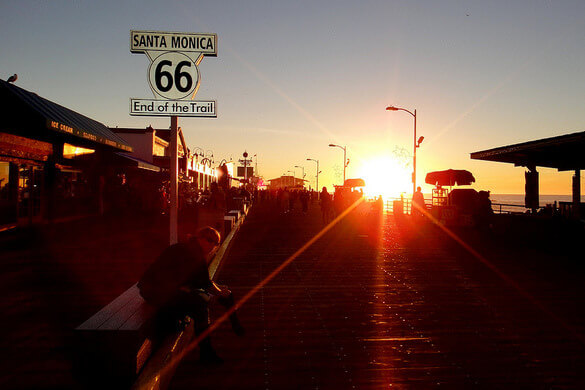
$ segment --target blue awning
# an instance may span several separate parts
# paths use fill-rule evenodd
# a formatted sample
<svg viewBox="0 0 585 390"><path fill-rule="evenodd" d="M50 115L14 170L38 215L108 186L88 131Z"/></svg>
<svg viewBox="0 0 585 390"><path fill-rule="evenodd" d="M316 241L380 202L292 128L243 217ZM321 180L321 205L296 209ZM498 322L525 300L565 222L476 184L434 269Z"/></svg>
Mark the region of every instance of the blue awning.
<svg viewBox="0 0 585 390"><path fill-rule="evenodd" d="M0 100L3 106L3 116L0 122L0 131L5 131L18 135L27 136L45 141L51 138L51 134L60 133L65 139L82 140L84 144L89 145L97 143L128 152L132 152L132 147L122 138L113 132L106 126L99 122L37 95L31 92L4 81L0 80Z"/></svg>

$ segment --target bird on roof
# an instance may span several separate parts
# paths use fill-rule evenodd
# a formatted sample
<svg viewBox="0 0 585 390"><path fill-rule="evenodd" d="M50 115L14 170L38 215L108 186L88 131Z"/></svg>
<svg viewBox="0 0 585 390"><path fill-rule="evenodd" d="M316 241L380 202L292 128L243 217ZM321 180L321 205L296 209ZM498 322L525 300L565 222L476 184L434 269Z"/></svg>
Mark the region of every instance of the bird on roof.
<svg viewBox="0 0 585 390"><path fill-rule="evenodd" d="M17 74L13 74L15 75L10 76L7 80L8 83L12 83L16 81L18 77Z"/></svg>

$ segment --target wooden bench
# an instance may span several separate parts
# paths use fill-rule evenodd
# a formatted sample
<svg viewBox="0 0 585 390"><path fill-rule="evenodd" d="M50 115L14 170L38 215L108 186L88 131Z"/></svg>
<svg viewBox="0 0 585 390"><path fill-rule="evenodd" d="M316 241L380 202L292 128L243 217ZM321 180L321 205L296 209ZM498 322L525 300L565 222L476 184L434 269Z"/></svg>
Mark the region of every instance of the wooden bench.
<svg viewBox="0 0 585 390"><path fill-rule="evenodd" d="M144 301L139 292L137 285L134 285L75 329L74 335L77 353L76 370L80 378L86 379L91 387L112 388L130 388L134 382L133 389L150 389L155 383L161 390L167 386L176 366L164 371L164 377L160 375L161 369L187 346L194 334L193 323L186 320L183 327L178 329L174 334L157 335L155 322L156 310ZM231 227L209 268L210 278L214 279L220 264L243 220L245 213L233 209L234 214L224 217L224 223Z"/></svg>
<svg viewBox="0 0 585 390"><path fill-rule="evenodd" d="M239 221L243 214L242 211L238 210L229 210L226 215L229 216L235 217L235 221L236 223Z"/></svg>
<svg viewBox="0 0 585 390"><path fill-rule="evenodd" d="M231 231L235 226L236 221L236 217L227 215L225 216L224 217L224 236L222 236L222 239L226 239L225 238Z"/></svg>
<svg viewBox="0 0 585 390"><path fill-rule="evenodd" d="M131 384L151 354L156 344L154 318L156 313L154 308L146 303L140 295L138 288L134 285L75 329L76 344L78 351L78 367L82 375L94 372L111 378L121 382Z"/></svg>

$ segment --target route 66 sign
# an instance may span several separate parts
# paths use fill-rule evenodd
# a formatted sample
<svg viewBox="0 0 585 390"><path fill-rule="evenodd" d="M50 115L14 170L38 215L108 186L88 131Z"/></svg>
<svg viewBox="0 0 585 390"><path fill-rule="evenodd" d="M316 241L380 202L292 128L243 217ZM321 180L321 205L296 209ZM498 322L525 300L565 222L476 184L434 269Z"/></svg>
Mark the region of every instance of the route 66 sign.
<svg viewBox="0 0 585 390"><path fill-rule="evenodd" d="M193 59L184 53L178 52L164 52L152 60L148 72L148 78L150 86L154 94L166 99L170 99L179 100L194 97L200 85L200 75L197 67L203 56Z"/></svg>
<svg viewBox="0 0 585 390"><path fill-rule="evenodd" d="M204 56L217 56L217 35L205 33L188 33L145 31L132 31L131 32L131 53L145 53L151 62L148 71L148 78L149 84L156 98L174 100L193 99L197 92L200 84L200 74L197 68Z"/></svg>

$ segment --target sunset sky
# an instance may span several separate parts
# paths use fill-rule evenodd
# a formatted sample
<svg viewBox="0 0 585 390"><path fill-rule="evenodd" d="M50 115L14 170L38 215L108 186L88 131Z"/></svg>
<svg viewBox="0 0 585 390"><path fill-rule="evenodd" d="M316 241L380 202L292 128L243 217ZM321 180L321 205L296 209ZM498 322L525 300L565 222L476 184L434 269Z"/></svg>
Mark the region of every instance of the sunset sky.
<svg viewBox="0 0 585 390"><path fill-rule="evenodd" d="M154 98L147 82L148 57L130 52L130 30L148 30L217 33L218 56L204 58L200 66L201 84L196 99L217 101L217 119L179 118L188 146L212 150L216 160L241 158L241 153L257 154L260 174L266 179L275 178L301 164L314 187L315 164L306 158L320 159L320 187L341 183L343 152L329 143L348 146L348 177L368 176L370 171L380 172L395 194L411 190L410 178L414 120L408 113L384 111L389 104L417 111L417 132L426 138L417 153L419 185L428 171L452 168L472 170L477 180L473 188L490 190L494 193L523 193L524 169L512 165L470 160L469 153L530 140L585 131L585 1L286 1L19 1L3 0L0 4L0 79L18 73L17 85L113 127L169 127L169 118L130 117L129 98ZM570 194L572 173L540 168L541 194ZM424 185L423 192L430 192L432 186Z"/></svg>

